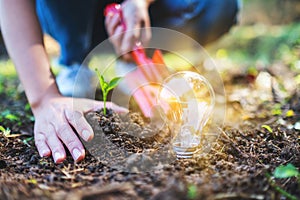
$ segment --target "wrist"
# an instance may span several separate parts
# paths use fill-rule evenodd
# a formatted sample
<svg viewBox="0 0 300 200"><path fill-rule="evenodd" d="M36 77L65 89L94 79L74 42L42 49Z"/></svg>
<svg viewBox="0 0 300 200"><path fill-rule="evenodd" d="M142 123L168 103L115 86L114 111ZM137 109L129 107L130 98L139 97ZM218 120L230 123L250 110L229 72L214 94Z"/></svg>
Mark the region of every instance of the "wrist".
<svg viewBox="0 0 300 200"><path fill-rule="evenodd" d="M152 3L156 1L157 0L143 0L145 1L137 0L127 0L122 3L123 4L127 2L131 2L130 1L136 4L141 5L145 5L148 9L149 7Z"/></svg>
<svg viewBox="0 0 300 200"><path fill-rule="evenodd" d="M146 6L149 10L150 5L156 1L154 0L144 0Z"/></svg>
<svg viewBox="0 0 300 200"><path fill-rule="evenodd" d="M58 90L56 85L53 85L48 88L48 89L41 93L40 94L39 96L34 99L33 99L30 101L29 102L31 106L32 111L34 115L42 108L49 103L50 100L51 102L51 99L59 97L63 97L62 96Z"/></svg>
<svg viewBox="0 0 300 200"><path fill-rule="evenodd" d="M148 6L148 7L157 0L146 0L146 2Z"/></svg>

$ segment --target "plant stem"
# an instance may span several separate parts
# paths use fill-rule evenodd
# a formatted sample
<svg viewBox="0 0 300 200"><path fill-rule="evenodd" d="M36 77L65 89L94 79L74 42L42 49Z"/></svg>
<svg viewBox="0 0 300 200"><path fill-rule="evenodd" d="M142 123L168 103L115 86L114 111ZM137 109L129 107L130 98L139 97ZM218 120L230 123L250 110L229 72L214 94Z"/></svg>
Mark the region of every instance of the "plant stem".
<svg viewBox="0 0 300 200"><path fill-rule="evenodd" d="M271 179L271 175L267 173L266 176L267 177L269 182L272 187L275 187L273 188L287 198L291 200L297 200L297 197L291 194L283 189L277 185L276 185L275 181Z"/></svg>
<svg viewBox="0 0 300 200"><path fill-rule="evenodd" d="M106 115L106 104L107 96L106 92L103 91L103 105L104 103L103 108L103 114Z"/></svg>

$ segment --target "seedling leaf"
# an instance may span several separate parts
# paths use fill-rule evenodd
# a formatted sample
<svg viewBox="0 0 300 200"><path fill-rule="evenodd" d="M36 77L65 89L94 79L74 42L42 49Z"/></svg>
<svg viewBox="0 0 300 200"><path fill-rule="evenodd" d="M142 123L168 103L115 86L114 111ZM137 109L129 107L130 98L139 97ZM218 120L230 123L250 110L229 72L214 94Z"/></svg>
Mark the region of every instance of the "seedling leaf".
<svg viewBox="0 0 300 200"><path fill-rule="evenodd" d="M288 110L286 113L286 117L293 117L295 114L293 110Z"/></svg>
<svg viewBox="0 0 300 200"><path fill-rule="evenodd" d="M20 119L15 115L11 114L7 114L6 116L5 114L5 118L11 121L17 121Z"/></svg>
<svg viewBox="0 0 300 200"><path fill-rule="evenodd" d="M30 138L27 138L21 141L25 144L25 145L30 146L30 144L28 142L34 139L33 137L28 137Z"/></svg>
<svg viewBox="0 0 300 200"><path fill-rule="evenodd" d="M269 182L272 187L274 187L274 189L280 193L285 197L288 199L292 200L296 200L299 199L295 196L286 191L282 188L276 185L275 181L271 178L271 175L267 173L266 176L267 177Z"/></svg>
<svg viewBox="0 0 300 200"><path fill-rule="evenodd" d="M291 164L287 164L286 166L282 165L276 168L274 172L274 177L277 178L286 178L295 177L299 176L299 172L295 166Z"/></svg>
<svg viewBox="0 0 300 200"><path fill-rule="evenodd" d="M106 106L107 96L109 91L116 87L119 82L121 78L119 77L113 78L109 83L105 81L104 76L100 74L97 68L95 70L97 74L99 81L102 92L103 98L103 114L106 115Z"/></svg>
<svg viewBox="0 0 300 200"><path fill-rule="evenodd" d="M281 105L282 104L277 104L279 103L275 104L272 110L271 111L272 115L273 115L277 116L282 114Z"/></svg>
<svg viewBox="0 0 300 200"><path fill-rule="evenodd" d="M95 70L98 76L99 81L101 89L102 89L103 92L104 90L107 86L107 84L104 79L104 78L100 73L97 68Z"/></svg>
<svg viewBox="0 0 300 200"><path fill-rule="evenodd" d="M272 128L268 125L262 125L261 127L266 129L267 130L271 133L273 133L273 132Z"/></svg>
<svg viewBox="0 0 300 200"><path fill-rule="evenodd" d="M188 199L195 199L197 195L197 187L194 185L190 185L188 188L187 195Z"/></svg>
<svg viewBox="0 0 300 200"><path fill-rule="evenodd" d="M35 179L30 179L25 181L27 182L25 183L30 183L36 185L37 184L37 180Z"/></svg>
<svg viewBox="0 0 300 200"><path fill-rule="evenodd" d="M11 131L9 128L6 128L6 129L2 126L0 126L0 132L2 132L5 137L8 137L10 135Z"/></svg>
<svg viewBox="0 0 300 200"><path fill-rule="evenodd" d="M29 103L28 102L25 106L25 110L28 111L32 108L31 107Z"/></svg>
<svg viewBox="0 0 300 200"><path fill-rule="evenodd" d="M0 132L4 132L3 133L7 130L2 126L0 126Z"/></svg>
<svg viewBox="0 0 300 200"><path fill-rule="evenodd" d="M113 78L109 83L108 86L107 91L109 91L116 87L119 83L122 77L117 77Z"/></svg>

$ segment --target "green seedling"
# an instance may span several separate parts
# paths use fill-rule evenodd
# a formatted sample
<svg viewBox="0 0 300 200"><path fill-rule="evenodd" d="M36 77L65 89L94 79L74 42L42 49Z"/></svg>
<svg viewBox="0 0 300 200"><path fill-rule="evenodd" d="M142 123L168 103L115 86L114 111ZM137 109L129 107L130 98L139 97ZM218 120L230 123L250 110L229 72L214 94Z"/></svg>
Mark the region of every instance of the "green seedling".
<svg viewBox="0 0 300 200"><path fill-rule="evenodd" d="M17 115L13 114L12 114L10 110L5 110L3 111L2 111L0 115L2 116L0 117L8 120L11 121L18 121L19 119L19 117Z"/></svg>
<svg viewBox="0 0 300 200"><path fill-rule="evenodd" d="M121 79L121 77L117 77L113 78L110 82L106 82L104 78L104 76L99 73L98 69L96 69L94 70L98 73L97 74L99 81L103 96L103 114L106 115L106 106L107 96L110 90L114 89L119 83Z"/></svg>
<svg viewBox="0 0 300 200"><path fill-rule="evenodd" d="M282 115L281 104L277 103L278 104L275 104L271 111L272 115L277 116Z"/></svg>
<svg viewBox="0 0 300 200"><path fill-rule="evenodd" d="M192 200L195 199L196 199L197 195L197 186L195 185L189 185L188 188L187 195L188 199Z"/></svg>
<svg viewBox="0 0 300 200"><path fill-rule="evenodd" d="M30 111L31 107L29 103L26 103L25 107L25 111Z"/></svg>
<svg viewBox="0 0 300 200"><path fill-rule="evenodd" d="M272 128L268 125L262 125L261 127L266 129L267 130L271 133L273 133L273 132Z"/></svg>
<svg viewBox="0 0 300 200"><path fill-rule="evenodd" d="M28 137L30 138L23 139L22 142L29 147L31 146L29 143L29 141L31 141L35 138L32 137Z"/></svg>
<svg viewBox="0 0 300 200"><path fill-rule="evenodd" d="M273 174L275 178L284 178L297 177L299 180L300 176L300 173L297 168L293 165L292 164L288 164L284 166L284 165L279 166L275 169L274 174Z"/></svg>
<svg viewBox="0 0 300 200"><path fill-rule="evenodd" d="M10 135L11 131L9 128L6 128L6 129L2 126L0 126L0 134L2 131L2 134L6 137Z"/></svg>
<svg viewBox="0 0 300 200"><path fill-rule="evenodd" d="M288 110L286 113L286 117L291 117L295 116L295 114L293 110Z"/></svg>
<svg viewBox="0 0 300 200"><path fill-rule="evenodd" d="M273 173L273 177L282 179L283 178L287 178L296 177L298 182L300 183L300 173L298 169L293 165L292 164L288 164L284 166L284 165L279 166L275 169ZM288 199L292 200L296 200L299 199L295 196L286 191L282 188L278 186L272 178L270 174L266 174L267 177L271 186L275 188L275 190L276 190Z"/></svg>

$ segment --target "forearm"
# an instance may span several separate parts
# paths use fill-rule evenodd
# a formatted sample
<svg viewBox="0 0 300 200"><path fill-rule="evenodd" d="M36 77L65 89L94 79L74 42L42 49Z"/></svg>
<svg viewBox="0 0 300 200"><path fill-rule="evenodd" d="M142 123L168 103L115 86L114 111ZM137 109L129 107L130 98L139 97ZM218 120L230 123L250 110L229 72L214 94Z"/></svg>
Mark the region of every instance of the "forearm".
<svg viewBox="0 0 300 200"><path fill-rule="evenodd" d="M55 80L51 72L49 62L43 43L42 35L35 11L34 1L30 0L0 0L0 20L1 28L7 49L15 65L24 88L29 102L34 110L46 96L55 96L59 95Z"/></svg>
<svg viewBox="0 0 300 200"><path fill-rule="evenodd" d="M157 0L146 0L146 1L148 5L149 6Z"/></svg>

